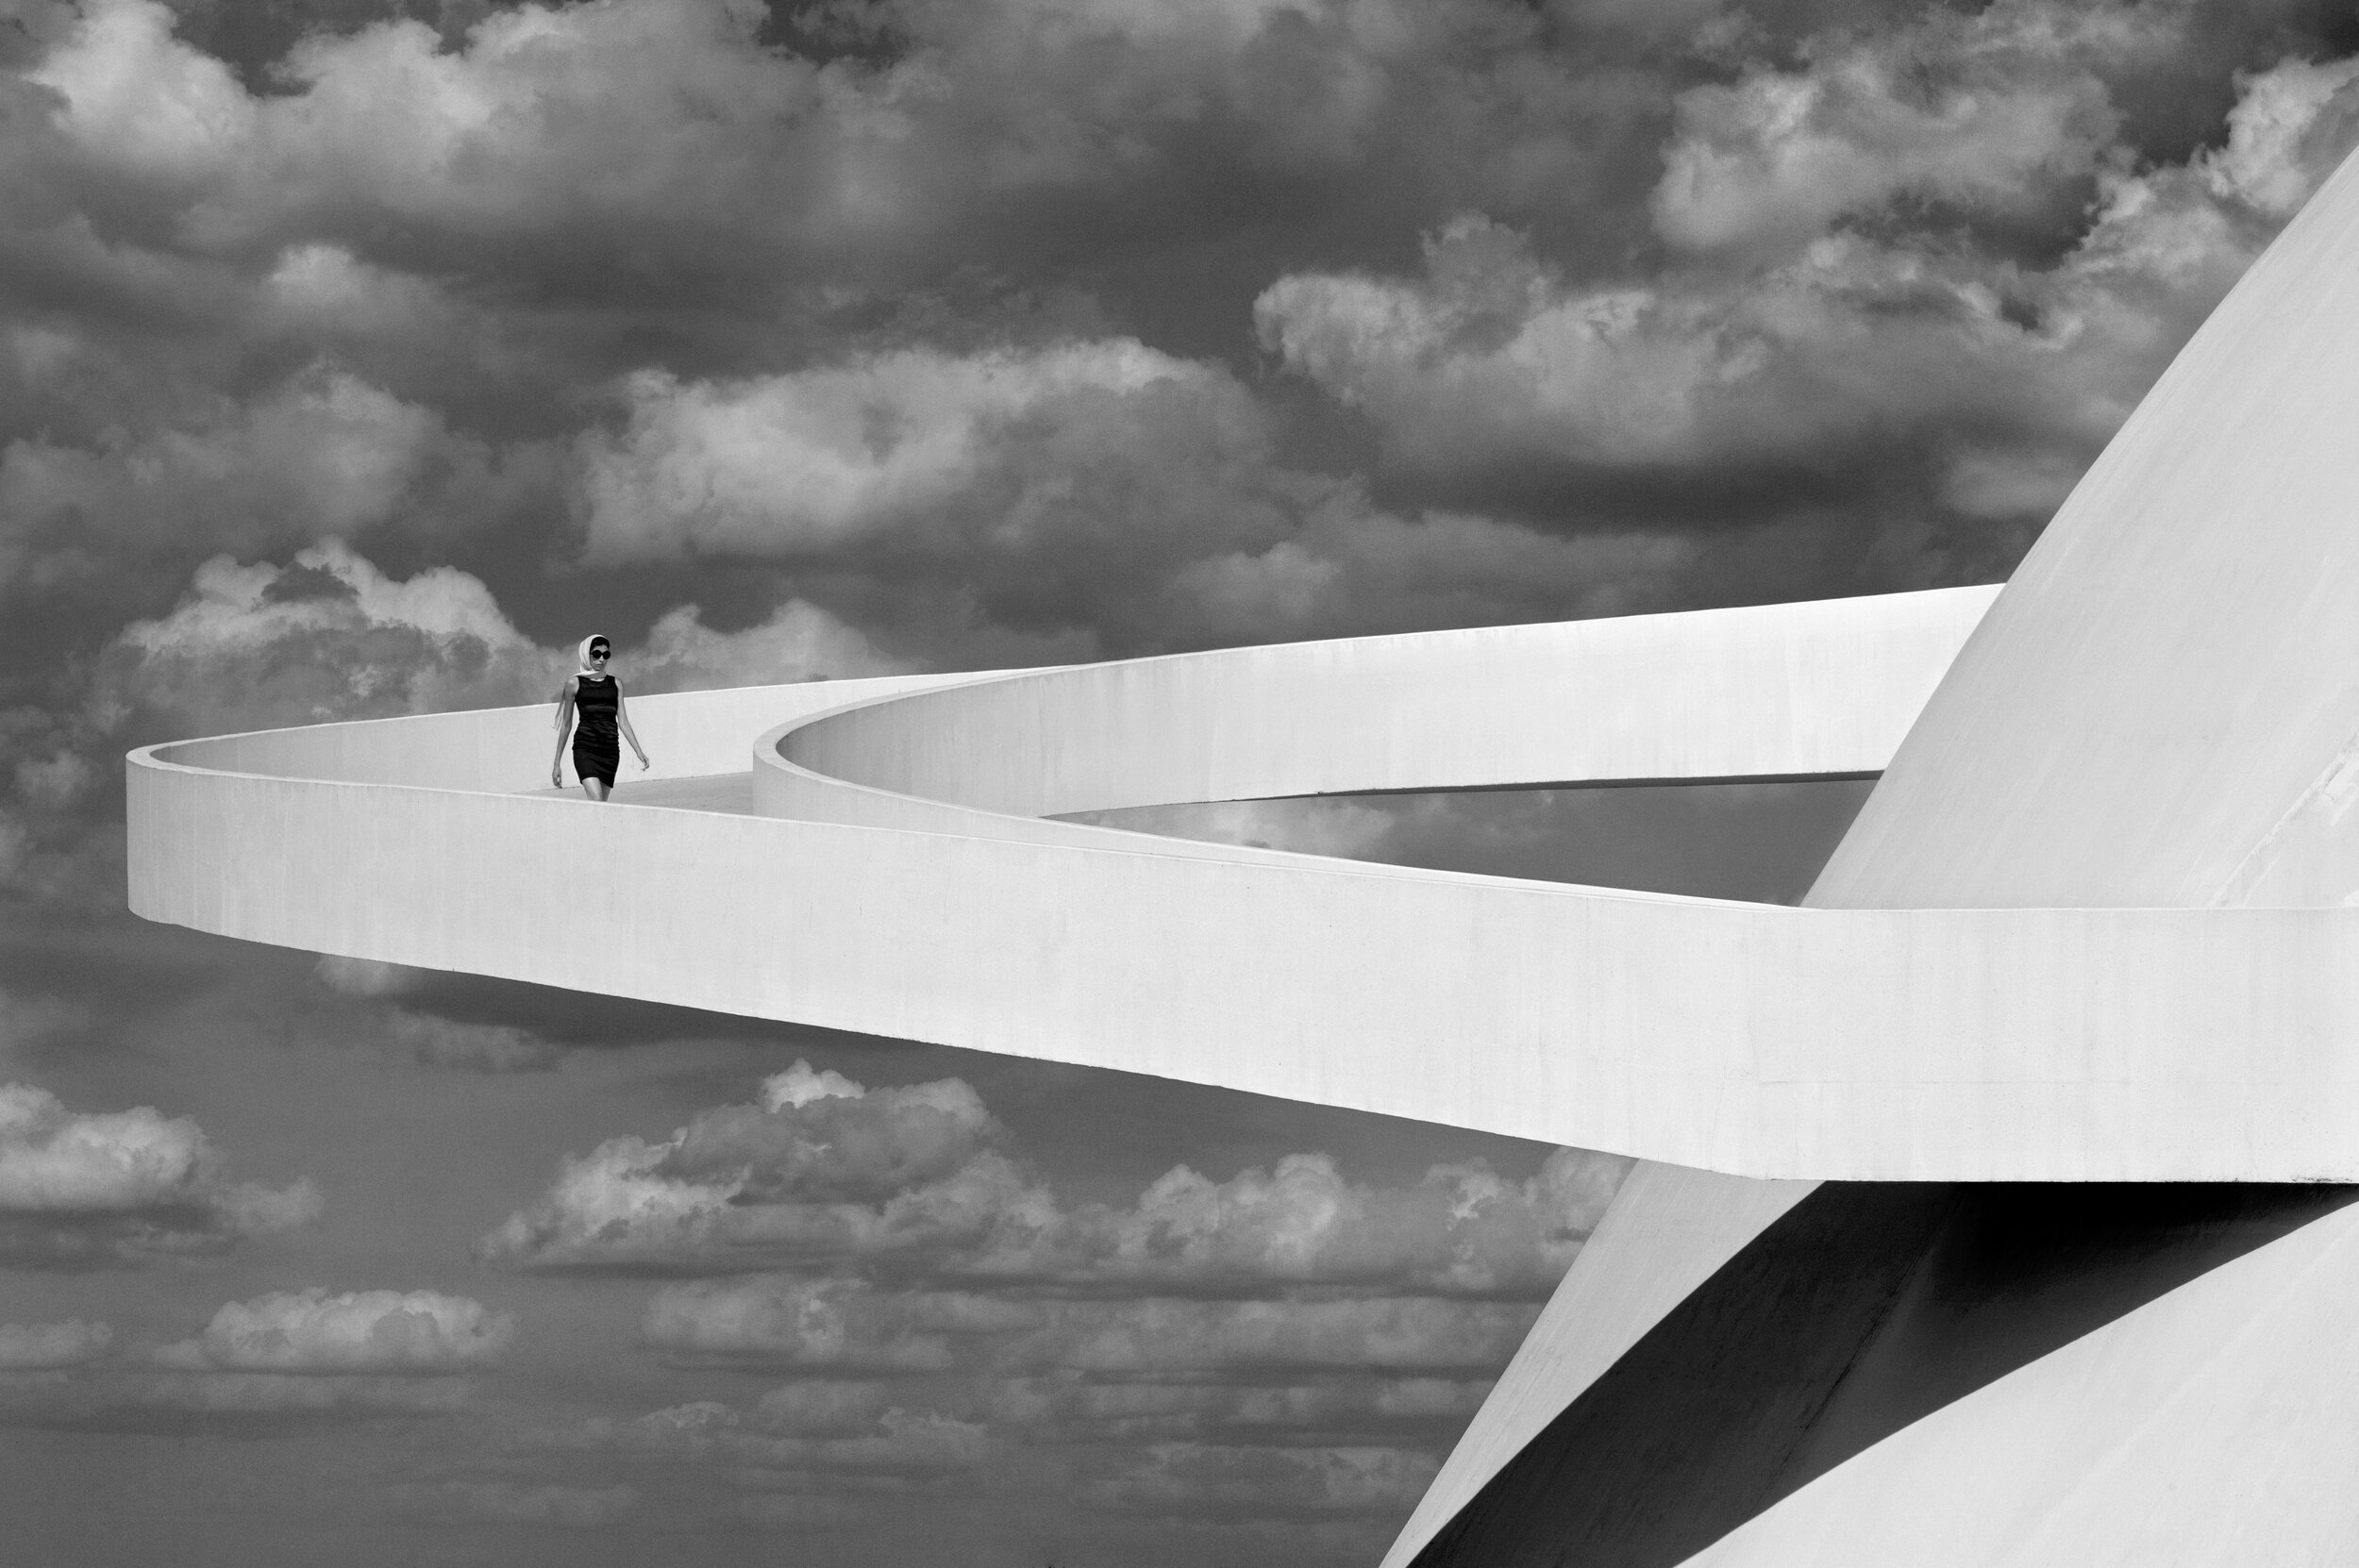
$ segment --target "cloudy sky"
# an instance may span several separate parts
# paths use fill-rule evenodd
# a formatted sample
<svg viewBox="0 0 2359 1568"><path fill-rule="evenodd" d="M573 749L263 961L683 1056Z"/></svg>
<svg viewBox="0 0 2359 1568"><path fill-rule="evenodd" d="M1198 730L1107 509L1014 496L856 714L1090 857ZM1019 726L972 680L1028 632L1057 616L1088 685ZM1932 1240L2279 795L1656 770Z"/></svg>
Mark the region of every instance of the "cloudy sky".
<svg viewBox="0 0 2359 1568"><path fill-rule="evenodd" d="M582 634L611 634L633 691L1099 658L1255 642L1852 594L1999 579L2190 330L2359 136L2359 15L2350 4L1590 0L0 0L0 595L13 652L0 674L0 1502L13 1562L808 1564L1364 1564L1383 1546L1611 1195L1618 1160L1132 1078L266 950L142 925L122 911L122 751L179 734L547 698ZM1470 869L1793 899L1858 803L1858 786L1223 806L1143 825Z"/></svg>

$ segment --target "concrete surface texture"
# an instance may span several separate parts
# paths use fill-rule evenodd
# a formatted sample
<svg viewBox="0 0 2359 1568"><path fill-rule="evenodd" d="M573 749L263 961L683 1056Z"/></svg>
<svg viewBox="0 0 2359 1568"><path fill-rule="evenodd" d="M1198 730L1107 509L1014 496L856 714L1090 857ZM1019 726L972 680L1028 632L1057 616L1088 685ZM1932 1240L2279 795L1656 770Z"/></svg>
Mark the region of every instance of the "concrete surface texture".
<svg viewBox="0 0 2359 1568"><path fill-rule="evenodd" d="M2359 1355L2349 1328L2350 1303L2359 1287L2359 1209L2346 1206L2269 1244L2232 1260L1903 1427L1767 1510L1688 1560L1699 1565L1972 1564L2339 1564L2359 1560L2359 1511L2349 1488L2351 1411L2359 1406Z"/></svg>
<svg viewBox="0 0 2359 1568"><path fill-rule="evenodd" d="M2359 166L2347 162L2192 341L2060 511L1935 694L1807 901L1812 907L2337 905L2359 890L2359 535L2348 523L2359 458L2343 426L2359 380ZM2334 1562L2351 1561L2358 1511L2345 1501L2354 1370L2329 1305L2351 1290L2350 1216L2338 1210L2211 1268L2217 1230L2132 1219L2123 1231L2158 1257L2209 1268L2158 1297L2110 1295L2111 1321L1947 1404L1815 1476L1796 1474L1832 1419L1822 1405L1759 1432L1691 1489L1712 1498L1762 1484L1765 1510L1692 1560L1714 1564ZM1614 1299L1579 1314L1550 1310L1440 1477L1386 1561L1682 1560L1696 1543L1681 1520L1592 1532L1541 1495L1542 1411L1567 1423L1598 1397L1602 1360L1670 1323L1648 1273L1757 1270L1790 1206L1737 1176L1697 1174L1677 1182L1641 1166L1599 1235L1649 1234L1662 1249L1598 1284L1578 1266L1563 1290ZM1837 1331L1836 1379L1855 1378L1906 1338L1906 1311ZM1688 1328L1692 1343L1655 1370L1661 1379L1779 1330L1761 1317ZM1606 1486L1614 1449L1655 1436L1631 1417L1556 1466ZM1487 1487L1493 1518L1554 1517L1555 1531L1467 1535ZM1952 1366L2007 1332L1985 1311L1948 1352ZM2032 1298L2064 1311L2074 1288L2049 1282ZM1857 1195L1830 1188L1810 1204L1854 1205ZM1789 1343L1777 1350L1794 1377L1805 1358ZM1532 1471L1514 1491L1510 1447ZM1935 1273L1929 1240L1915 1282Z"/></svg>

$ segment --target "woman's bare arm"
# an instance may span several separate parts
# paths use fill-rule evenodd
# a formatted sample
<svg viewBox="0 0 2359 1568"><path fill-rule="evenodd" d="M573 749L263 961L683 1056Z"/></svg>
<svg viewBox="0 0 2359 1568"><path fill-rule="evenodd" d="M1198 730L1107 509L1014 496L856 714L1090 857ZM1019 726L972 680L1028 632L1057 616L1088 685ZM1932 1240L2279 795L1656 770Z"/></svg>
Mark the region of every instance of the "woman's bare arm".
<svg viewBox="0 0 2359 1568"><path fill-rule="evenodd" d="M568 676L558 694L555 722L556 733L556 748L552 759L551 776L553 787L562 787L562 759L573 718L575 677Z"/></svg>
<svg viewBox="0 0 2359 1568"><path fill-rule="evenodd" d="M626 701L618 686L616 693L618 727L622 736L627 738L637 756L644 772L651 766L646 752L640 742L631 725Z"/></svg>

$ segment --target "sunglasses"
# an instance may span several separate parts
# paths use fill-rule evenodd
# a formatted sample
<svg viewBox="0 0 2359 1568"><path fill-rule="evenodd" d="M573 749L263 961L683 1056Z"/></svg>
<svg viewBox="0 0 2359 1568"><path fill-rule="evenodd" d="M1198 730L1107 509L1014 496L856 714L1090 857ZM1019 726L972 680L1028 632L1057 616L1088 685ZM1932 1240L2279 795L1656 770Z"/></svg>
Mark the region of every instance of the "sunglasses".
<svg viewBox="0 0 2359 1568"><path fill-rule="evenodd" d="M588 656L592 659L604 659L611 657L611 650L601 647L594 647Z"/></svg>

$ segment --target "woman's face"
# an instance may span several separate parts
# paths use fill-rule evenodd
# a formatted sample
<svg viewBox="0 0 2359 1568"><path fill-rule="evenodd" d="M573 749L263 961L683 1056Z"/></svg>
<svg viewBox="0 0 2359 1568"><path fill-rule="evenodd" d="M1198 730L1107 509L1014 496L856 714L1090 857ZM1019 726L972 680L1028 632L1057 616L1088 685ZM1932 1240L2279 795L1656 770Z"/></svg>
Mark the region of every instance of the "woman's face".
<svg viewBox="0 0 2359 1568"><path fill-rule="evenodd" d="M611 657L611 649L606 643L593 643L589 651L589 659L593 665L601 667Z"/></svg>

